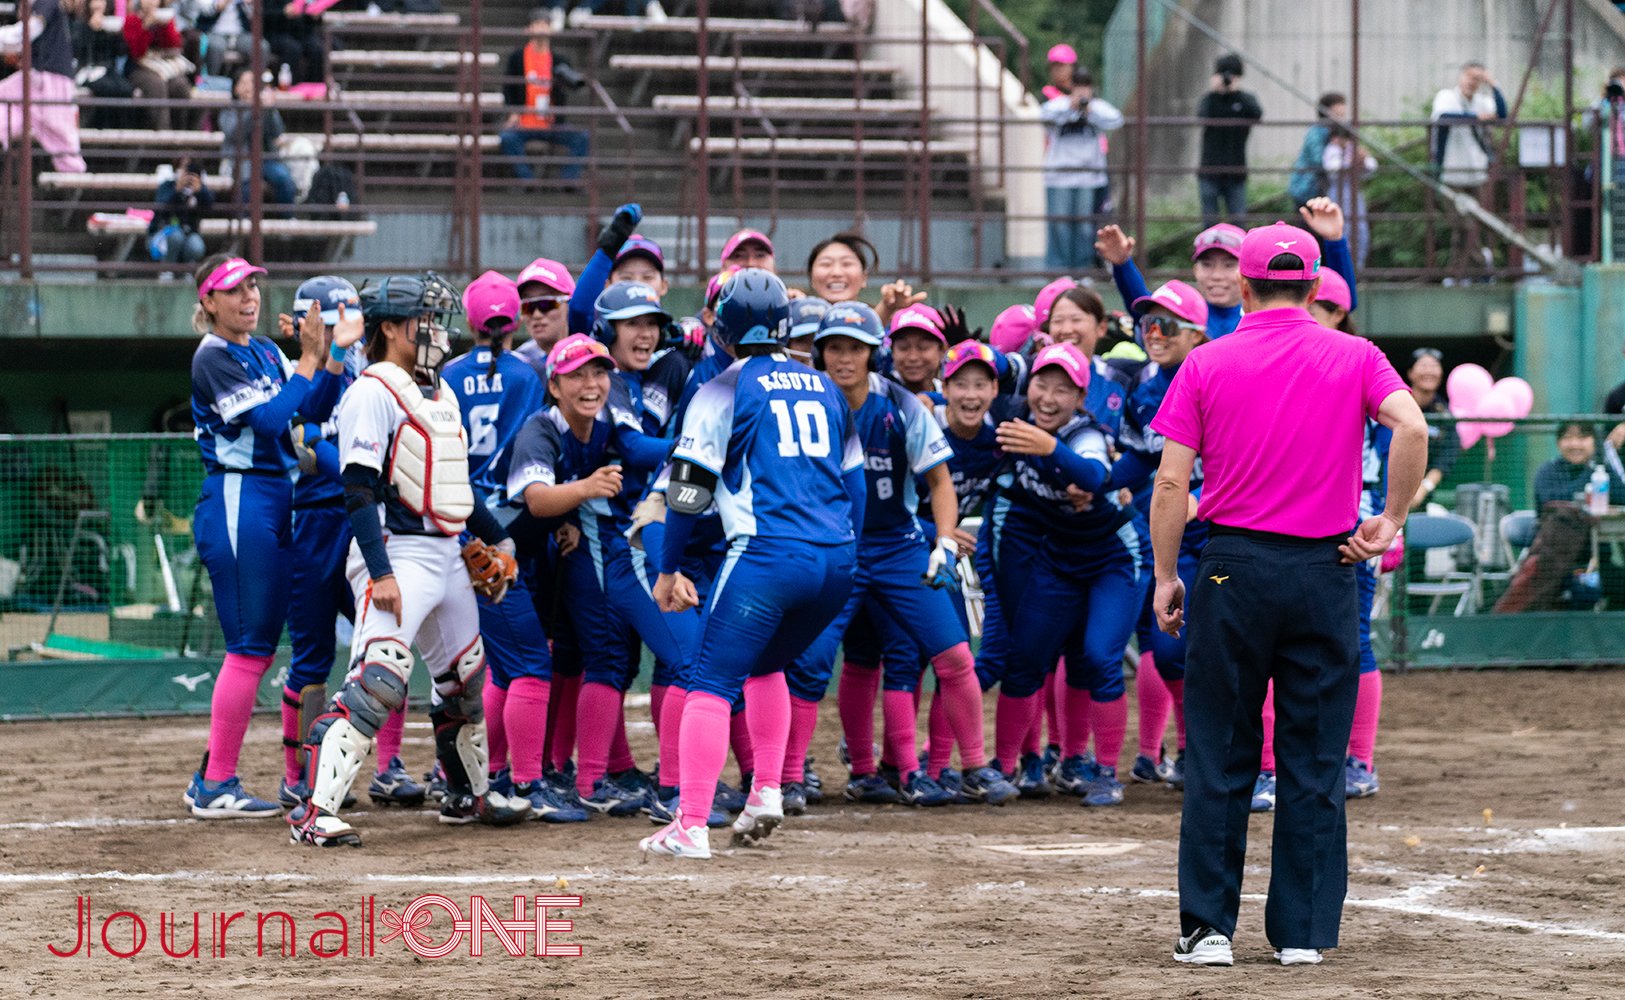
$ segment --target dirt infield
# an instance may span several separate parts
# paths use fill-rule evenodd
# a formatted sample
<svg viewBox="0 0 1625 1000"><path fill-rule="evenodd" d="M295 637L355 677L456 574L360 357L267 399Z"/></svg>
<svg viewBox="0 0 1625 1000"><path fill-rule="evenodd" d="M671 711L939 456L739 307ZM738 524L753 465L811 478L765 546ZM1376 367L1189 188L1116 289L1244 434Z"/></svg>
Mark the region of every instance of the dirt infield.
<svg viewBox="0 0 1625 1000"><path fill-rule="evenodd" d="M789 822L762 848L721 853L710 863L638 858L634 842L654 828L643 818L504 830L443 828L428 814L370 811L354 820L367 846L321 852L288 846L281 821L206 824L186 819L179 796L207 735L201 719L0 726L12 810L0 829L0 996L163 996L616 997L1266 997L1596 997L1625 995L1625 727L1625 678L1617 673L1522 673L1389 676L1378 750L1382 794L1350 805L1351 888L1342 944L1321 966L1283 969L1269 961L1259 897L1244 901L1234 969L1190 969L1172 962L1178 793L1132 785L1123 808L1088 812L1069 799L992 808L822 807ZM417 895L442 892L468 913L476 893L507 918L513 895L581 894L582 908L547 913L576 920L574 932L549 938L582 946L581 958L511 958L489 933L481 957L416 958L376 920L376 956L361 957L361 897L398 912ZM248 788L269 795L281 766L275 717L256 716L243 759ZM138 913L150 935L139 955L116 959L102 945L103 920L119 909ZM265 957L254 957L256 914L282 910L298 921L296 956L274 958L278 919L267 925ZM192 912L201 914L202 957L167 958L158 944L160 913L181 915L180 950L190 945ZM340 911L350 923L350 956L323 960L308 953L311 932L338 925L320 911ZM1254 817L1247 892L1267 888L1270 817ZM840 789L832 698L814 747L828 788ZM91 947L65 959L48 953L75 946L76 899L89 895ZM226 932L226 957L209 957L211 914L245 912ZM409 728L405 756L419 772L432 756L426 728ZM1085 845L1090 854L1017 855L994 845ZM133 947L134 921L121 916L106 929L112 949ZM653 731L639 724L633 742L640 759L653 759ZM446 916L435 913L434 939L446 938Z"/></svg>

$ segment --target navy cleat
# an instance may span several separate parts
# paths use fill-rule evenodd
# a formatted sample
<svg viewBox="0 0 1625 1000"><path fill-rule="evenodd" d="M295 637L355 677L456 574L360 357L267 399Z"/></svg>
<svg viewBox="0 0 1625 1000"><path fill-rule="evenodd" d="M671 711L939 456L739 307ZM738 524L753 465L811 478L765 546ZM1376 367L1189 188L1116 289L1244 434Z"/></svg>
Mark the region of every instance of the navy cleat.
<svg viewBox="0 0 1625 1000"><path fill-rule="evenodd" d="M668 825L676 820L680 802L677 786L660 786L659 791L650 795L651 806L645 810L655 825ZM729 815L713 806L707 818L706 825L711 828L721 828L729 826L731 822Z"/></svg>
<svg viewBox="0 0 1625 1000"><path fill-rule="evenodd" d="M802 782L808 804L821 804L823 800L822 783L821 777L815 772L812 766L816 759L811 755L807 755L804 760L804 776Z"/></svg>
<svg viewBox="0 0 1625 1000"><path fill-rule="evenodd" d="M783 810L786 816L797 816L805 814L807 805L807 798L804 785L800 782L788 782L783 785Z"/></svg>
<svg viewBox="0 0 1625 1000"><path fill-rule="evenodd" d="M1276 774L1272 771L1261 771L1255 782L1251 804L1251 812L1274 812L1276 803Z"/></svg>
<svg viewBox="0 0 1625 1000"><path fill-rule="evenodd" d="M597 779L590 795L580 799L582 805L589 809L615 817L634 815L644 809L648 793L642 789L635 790L624 787L609 777L605 776Z"/></svg>
<svg viewBox="0 0 1625 1000"><path fill-rule="evenodd" d="M1138 783L1155 784L1165 783L1172 769L1172 763L1159 748L1157 759L1143 754L1137 755L1130 774L1131 781Z"/></svg>
<svg viewBox="0 0 1625 1000"><path fill-rule="evenodd" d="M513 784L512 799L530 802L528 819L557 824L587 822L591 815L573 796L567 798L544 780Z"/></svg>
<svg viewBox="0 0 1625 1000"><path fill-rule="evenodd" d="M971 800L964 795L962 775L958 770L951 767L944 767L936 779L941 786L953 796L949 804L968 804Z"/></svg>
<svg viewBox="0 0 1625 1000"><path fill-rule="evenodd" d="M1053 775L1054 771L1062 758L1062 751L1059 745L1051 743L1046 746L1042 756L1045 775Z"/></svg>
<svg viewBox="0 0 1625 1000"><path fill-rule="evenodd" d="M902 786L902 777L897 766L881 761L878 766L878 775L895 791L900 791Z"/></svg>
<svg viewBox="0 0 1625 1000"><path fill-rule="evenodd" d="M1367 764L1351 755L1347 758L1345 772L1345 786L1346 798L1363 798L1375 795L1380 790L1377 776L1373 769Z"/></svg>
<svg viewBox="0 0 1625 1000"><path fill-rule="evenodd" d="M302 778L290 786L284 777L279 783L278 800L283 807L291 810L296 809L308 798L311 792L307 782ZM354 807L357 801L356 797L347 791L341 803L341 808L346 809Z"/></svg>
<svg viewBox="0 0 1625 1000"><path fill-rule="evenodd" d="M1062 760L1057 767L1053 778L1055 789L1064 794L1082 796L1097 775L1098 767L1092 754L1075 754Z"/></svg>
<svg viewBox="0 0 1625 1000"><path fill-rule="evenodd" d="M504 826L516 824L525 820L531 808L530 802L523 798L512 798L488 791L484 796L477 796L471 793L449 794L443 803L439 815L439 822L444 824L461 825L477 822L487 825Z"/></svg>
<svg viewBox="0 0 1625 1000"><path fill-rule="evenodd" d="M183 796L183 800L193 815L203 819L249 819L266 818L279 815L283 809L280 803L258 799L244 790L237 776L215 783L208 782L199 772L195 772L192 780Z"/></svg>
<svg viewBox="0 0 1625 1000"><path fill-rule="evenodd" d="M905 804L920 807L933 807L946 805L953 801L955 795L945 789L922 768L918 768L909 774L903 783L899 793L900 800Z"/></svg>
<svg viewBox="0 0 1625 1000"><path fill-rule="evenodd" d="M874 804L891 804L899 801L898 792L876 772L864 775L852 775L847 782L844 795L847 801Z"/></svg>
<svg viewBox="0 0 1625 1000"><path fill-rule="evenodd" d="M993 805L1002 805L1009 801L1018 797L1020 793L1004 774L995 767L991 765L965 771L962 777L963 796L972 801L980 801Z"/></svg>
<svg viewBox="0 0 1625 1000"><path fill-rule="evenodd" d="M443 768L438 761L426 772L423 779L426 789L427 797L438 802L443 802L447 794L447 785L446 776Z"/></svg>
<svg viewBox="0 0 1625 1000"><path fill-rule="evenodd" d="M368 788L368 796L373 803L381 806L396 805L405 808L414 808L422 805L426 797L426 790L409 776L400 757L396 756L391 759L383 772L375 774ZM503 794L512 794L511 780ZM505 768L503 772L505 778L508 772ZM496 785L494 781L491 786L495 789Z"/></svg>
<svg viewBox="0 0 1625 1000"><path fill-rule="evenodd" d="M713 811L718 811L734 814L741 812L745 808L748 798L748 794L719 780L712 804ZM742 783L744 788L749 788L750 776L745 776Z"/></svg>
<svg viewBox="0 0 1625 1000"><path fill-rule="evenodd" d="M1181 748L1168 767L1167 785L1173 789L1183 791L1185 783L1185 760L1186 750Z"/></svg>
<svg viewBox="0 0 1625 1000"><path fill-rule="evenodd" d="M1087 785L1081 804L1086 807L1100 807L1121 805L1124 797L1124 787L1116 778L1116 767L1097 766L1095 777Z"/></svg>
<svg viewBox="0 0 1625 1000"><path fill-rule="evenodd" d="M1046 779L1043 758L1039 754L1028 752L1021 756L1014 783L1022 798L1046 798L1054 793L1054 789Z"/></svg>

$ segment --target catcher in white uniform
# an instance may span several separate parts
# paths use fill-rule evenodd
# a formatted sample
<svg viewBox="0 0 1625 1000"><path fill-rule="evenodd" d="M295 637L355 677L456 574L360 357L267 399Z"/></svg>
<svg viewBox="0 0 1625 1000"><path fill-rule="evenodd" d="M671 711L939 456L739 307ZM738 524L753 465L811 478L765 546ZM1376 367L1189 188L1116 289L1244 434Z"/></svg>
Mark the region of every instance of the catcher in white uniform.
<svg viewBox="0 0 1625 1000"><path fill-rule="evenodd" d="M504 825L522 820L531 804L489 790L481 689L485 662L474 588L498 601L516 574L512 540L485 507L474 502L457 399L437 374L450 346L444 319L461 310L457 291L431 272L422 277L398 274L361 290L369 366L343 396L336 413L342 478L354 536L346 568L357 610L350 669L344 684L306 734L311 776L311 798L289 816L294 844L361 846L359 835L336 814L388 714L406 700L414 640L435 682L430 705L437 755L449 782L440 822ZM466 527L477 539L460 548L457 535Z"/></svg>

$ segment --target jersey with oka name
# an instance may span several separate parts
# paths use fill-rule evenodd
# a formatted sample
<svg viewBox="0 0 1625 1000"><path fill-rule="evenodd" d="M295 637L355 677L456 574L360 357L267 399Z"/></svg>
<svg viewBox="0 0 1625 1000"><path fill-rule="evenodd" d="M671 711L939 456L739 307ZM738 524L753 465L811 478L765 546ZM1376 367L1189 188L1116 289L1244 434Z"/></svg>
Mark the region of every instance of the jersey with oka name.
<svg viewBox="0 0 1625 1000"><path fill-rule="evenodd" d="M828 546L854 541L851 502L841 478L864 463L863 449L844 395L827 376L779 354L741 359L697 390L685 416L674 459L684 459L717 475L716 500L727 537L756 536L790 538Z"/></svg>
<svg viewBox="0 0 1625 1000"><path fill-rule="evenodd" d="M853 414L863 448L867 493L864 534L900 528L913 529L919 527L916 517L920 493L916 477L951 459L953 451L930 412L913 393L896 382L875 373L869 373L867 399Z"/></svg>
<svg viewBox="0 0 1625 1000"><path fill-rule="evenodd" d="M1116 491L1105 487L1080 511L1066 487L1073 484L1052 456L1010 454L997 476L1002 500L1008 502L1008 516L1026 522L1061 541L1086 544L1115 534L1133 517L1133 507L1119 508ZM1054 434L1058 442L1085 460L1098 463L1104 472L1109 472L1112 441L1090 414L1077 413ZM1023 406L1021 419L1029 419Z"/></svg>
<svg viewBox="0 0 1625 1000"><path fill-rule="evenodd" d="M540 378L524 360L507 351L497 356L496 370L491 373L491 349L480 346L447 364L441 374L459 401L463 423L467 433L471 482L489 507L499 507L508 499L506 489L513 442L526 421L544 406L545 392Z"/></svg>
<svg viewBox="0 0 1625 1000"><path fill-rule="evenodd" d="M254 336L247 345L232 344L214 333L203 335L192 360L192 413L206 474L243 470L287 474L297 466L290 431L285 425L275 436L260 435L245 422L249 411L277 396L295 372L295 366L269 338Z"/></svg>
<svg viewBox="0 0 1625 1000"><path fill-rule="evenodd" d="M1017 396L997 395L970 438L961 437L950 428L949 411L944 397L939 393L930 393L935 418L953 452L948 464L959 506L960 518L973 516L981 510L994 485L994 478L1005 457L996 437L996 427L1020 411L1021 401Z"/></svg>
<svg viewBox="0 0 1625 1000"><path fill-rule="evenodd" d="M383 501L379 507L385 533L445 537L449 532L428 513L414 512L400 497L398 488L391 482L391 464L398 436L408 421L407 413L391 388L378 378L359 377L343 395L335 411L341 468L359 466L378 472ZM427 405L444 407L448 421L456 420L457 399L443 383L439 391L422 393ZM454 485L460 472L461 483L466 487L468 481L466 459L459 470L444 467L450 463L434 462L430 474L440 485Z"/></svg>
<svg viewBox="0 0 1625 1000"><path fill-rule="evenodd" d="M536 483L551 487L585 479L601 467L620 464L611 436L610 415L606 406L593 422L588 441L583 442L575 435L561 411L555 406L535 414L526 422L515 439L507 484L507 494L520 504L526 487ZM591 551L598 555L606 545L615 550L626 545L623 520L607 497L588 499L566 515L566 520L580 528Z"/></svg>

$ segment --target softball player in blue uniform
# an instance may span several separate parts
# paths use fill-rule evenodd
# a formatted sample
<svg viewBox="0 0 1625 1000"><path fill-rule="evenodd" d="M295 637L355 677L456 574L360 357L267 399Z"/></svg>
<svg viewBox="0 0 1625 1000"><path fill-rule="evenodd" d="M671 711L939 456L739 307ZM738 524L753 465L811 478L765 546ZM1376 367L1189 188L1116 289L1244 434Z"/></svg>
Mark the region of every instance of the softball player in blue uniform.
<svg viewBox="0 0 1625 1000"><path fill-rule="evenodd" d="M295 367L268 338L255 336L261 300L256 276L267 272L241 259L218 254L204 260L197 271L198 301L192 326L202 337L192 362L192 410L206 475L193 522L198 555L208 569L227 652L212 694L209 746L182 799L194 816L207 819L275 816L281 806L246 793L236 775L238 759L261 677L270 664L287 617L294 558L291 517L293 471L297 464L289 423L297 411L312 420L325 420L339 391L342 367L333 359L318 373L326 349L320 317L304 316L298 326L302 357Z"/></svg>

